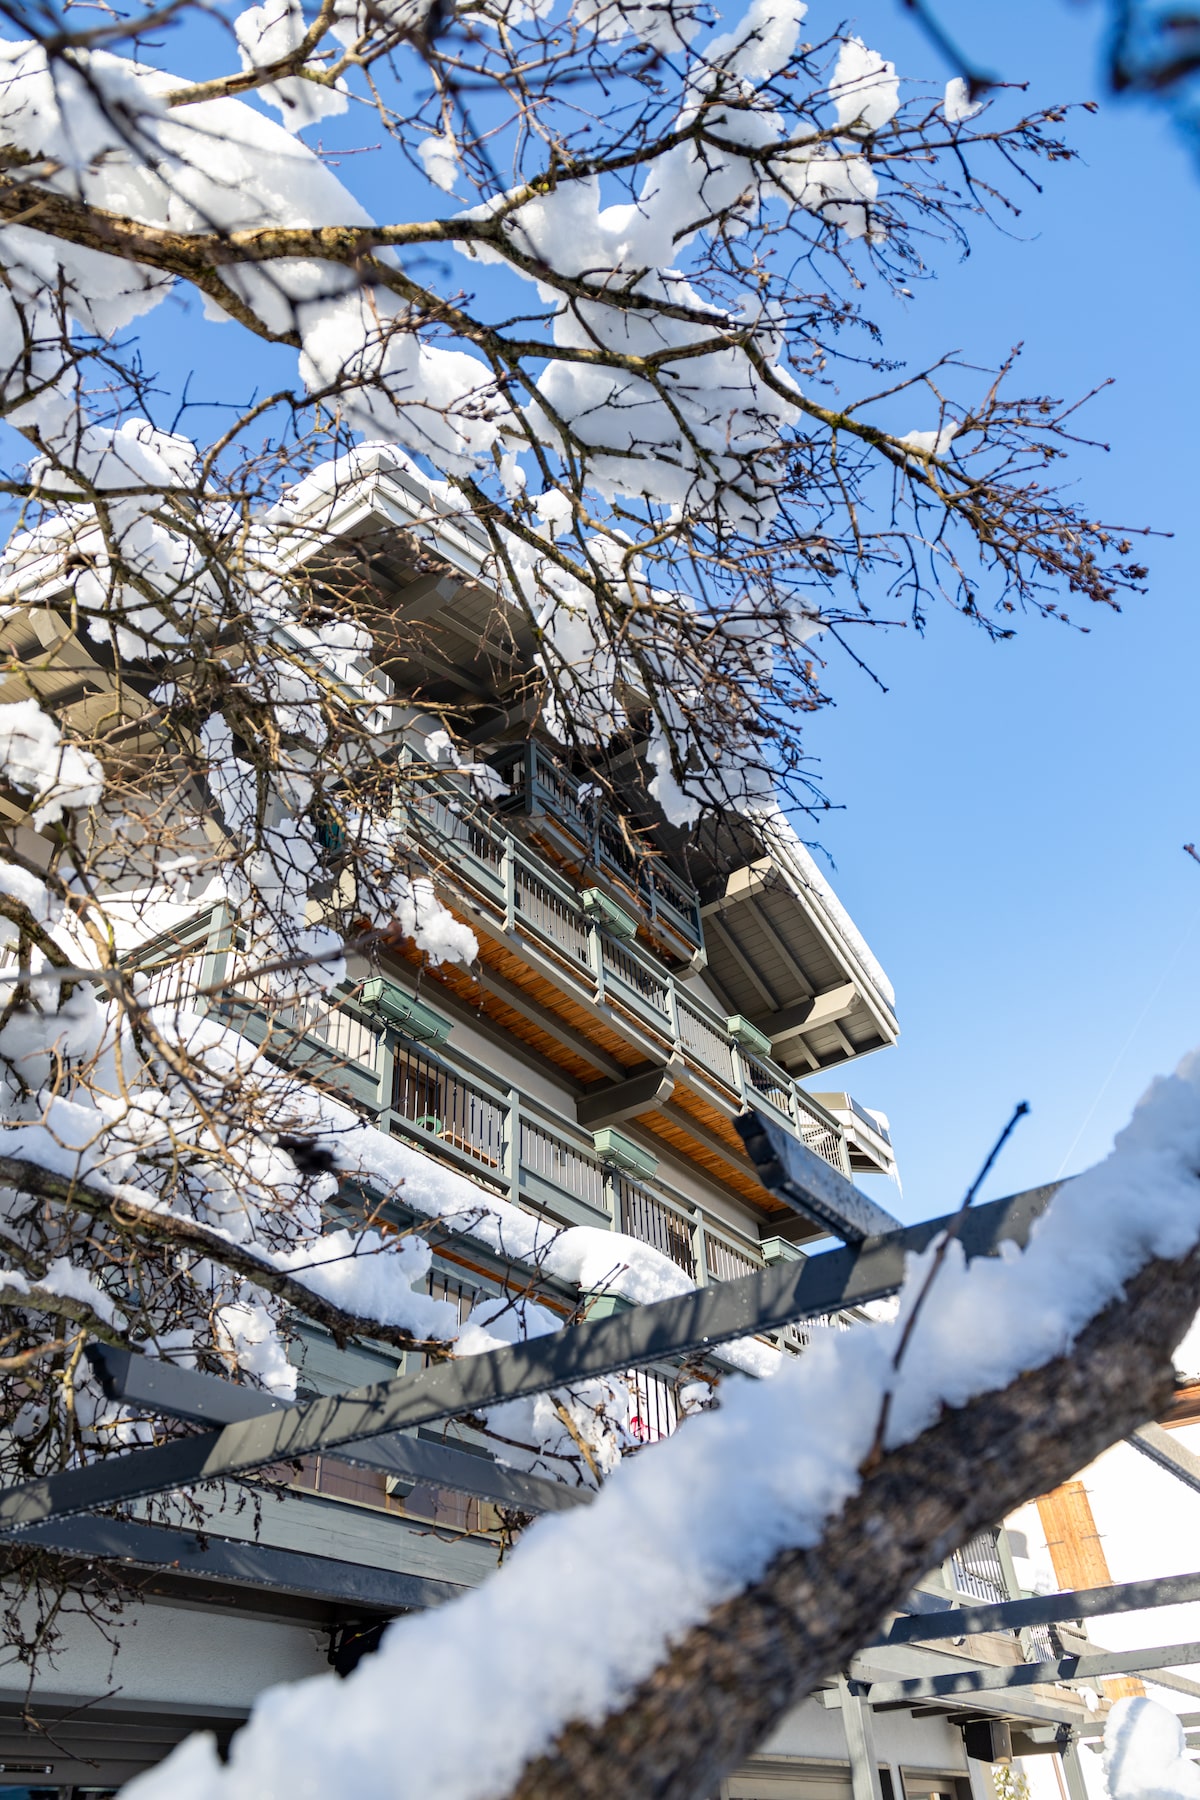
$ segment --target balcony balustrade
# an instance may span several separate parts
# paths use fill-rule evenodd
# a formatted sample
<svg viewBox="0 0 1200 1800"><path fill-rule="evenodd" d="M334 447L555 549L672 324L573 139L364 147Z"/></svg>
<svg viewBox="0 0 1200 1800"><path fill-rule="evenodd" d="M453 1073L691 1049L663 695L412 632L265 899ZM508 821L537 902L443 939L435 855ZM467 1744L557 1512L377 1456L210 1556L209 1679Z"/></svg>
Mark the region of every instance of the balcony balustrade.
<svg viewBox="0 0 1200 1800"><path fill-rule="evenodd" d="M1012 1598L998 1546L998 1528L989 1528L978 1533L950 1558L946 1566L946 1573L951 1587L962 1596L986 1603L998 1602Z"/></svg>
<svg viewBox="0 0 1200 1800"><path fill-rule="evenodd" d="M535 1111L516 1089L503 1090L404 1037L384 1020L366 1014L352 991L338 1005L318 996L282 1005L250 974L214 1007L282 1063L299 1065L368 1104L382 1129L396 1132L523 1209L562 1223L615 1229L661 1251L698 1282L738 1278L764 1266L758 1247L720 1225L701 1207L605 1167L589 1142L570 1138ZM169 956L155 962L150 945L143 1004L206 1010L201 988L231 979L242 956L220 916L206 917L172 940Z"/></svg>
<svg viewBox="0 0 1200 1800"><path fill-rule="evenodd" d="M430 781L417 788L410 803L412 830L447 881L470 894L477 917L544 953L567 992L601 1007L624 1024L643 1055L654 1061L678 1057L698 1078L705 1092L718 1094L728 1117L752 1103L787 1124L807 1146L845 1176L851 1173L845 1134L835 1117L808 1094L781 1065L745 1047L730 1031L728 1022L636 942L612 936L600 920L585 913L577 892L500 823L487 818L449 787Z"/></svg>
<svg viewBox="0 0 1200 1800"><path fill-rule="evenodd" d="M702 948L703 938L699 899L694 889L667 867L661 857L640 852L629 840L617 815L596 798L595 785L580 781L562 768L542 745L532 741L494 764L510 786L510 796L499 803L501 812L522 811L530 818L547 820L565 849L576 854L582 867L592 869L632 900L650 929L686 955Z"/></svg>

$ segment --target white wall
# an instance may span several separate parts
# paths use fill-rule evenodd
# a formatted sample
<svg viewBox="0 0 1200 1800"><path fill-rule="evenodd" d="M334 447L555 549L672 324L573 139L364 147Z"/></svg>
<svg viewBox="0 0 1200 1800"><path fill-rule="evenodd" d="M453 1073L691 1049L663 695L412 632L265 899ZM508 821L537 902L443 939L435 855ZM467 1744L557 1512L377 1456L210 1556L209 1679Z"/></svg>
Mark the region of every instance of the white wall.
<svg viewBox="0 0 1200 1800"><path fill-rule="evenodd" d="M967 1764L961 1734L948 1719L934 1716L914 1717L903 1711L874 1714L873 1729L879 1761L890 1766L967 1773ZM828 1762L846 1762L848 1753L839 1709L826 1709L818 1700L809 1699L788 1713L773 1735L759 1748L762 1756L793 1756Z"/></svg>
<svg viewBox="0 0 1200 1800"><path fill-rule="evenodd" d="M163 1603L133 1603L126 1608L113 1633L117 1654L102 1631L78 1614L64 1620L64 1648L39 1674L35 1695L45 1700L55 1695L111 1696L125 1702L142 1701L210 1706L217 1712L248 1708L259 1691L273 1683L331 1672L325 1654L327 1641L323 1633L311 1628ZM22 1700L25 1692L24 1668L11 1662L0 1671L0 1698Z"/></svg>

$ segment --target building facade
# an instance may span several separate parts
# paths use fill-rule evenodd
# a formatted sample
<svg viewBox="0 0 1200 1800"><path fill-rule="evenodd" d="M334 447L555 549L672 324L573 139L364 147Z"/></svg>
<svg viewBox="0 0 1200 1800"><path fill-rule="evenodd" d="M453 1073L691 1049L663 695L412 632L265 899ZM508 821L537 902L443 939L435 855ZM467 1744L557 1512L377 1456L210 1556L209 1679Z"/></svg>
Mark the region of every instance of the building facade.
<svg viewBox="0 0 1200 1800"><path fill-rule="evenodd" d="M329 525L329 544L371 572L384 622L362 691L389 714L400 766L397 791L414 860L479 945L474 963L432 965L402 936L352 964L337 1003L276 1004L249 980L204 1003L241 966L237 916L221 901L179 907L167 929L129 951L158 1000L211 1005L270 1055L339 1094L380 1133L468 1185L479 1217L437 1231L429 1288L467 1314L482 1296L531 1296L565 1325L660 1292L730 1280L828 1246L822 1228L761 1183L734 1122L750 1108L785 1130L837 1193L867 1179L877 1198L896 1169L887 1122L858 1099L854 1060L894 1042L898 1027L888 981L787 822L721 815L690 836L657 816L639 779L604 796L523 710L522 632L481 578L488 544L458 521L431 541L413 526L430 508L403 470L367 458ZM407 1478L335 1457L310 1457L281 1490L233 1483L197 1530L190 1514L124 1531L106 1520L67 1523L51 1547L84 1589L97 1563L119 1566L134 1595L112 1639L82 1612L65 1620L63 1652L37 1671L31 1694L19 1665L0 1672L0 1795L94 1796L114 1790L194 1728L230 1735L264 1687L330 1670L348 1673L398 1612L443 1603L489 1577L511 1541L514 1518L487 1495L496 1440L459 1421L428 1436L459 1453L460 1478ZM992 1756L1067 1751L1088 1710L1072 1688L989 1704L870 1702L870 1687L975 1661L1019 1662L1030 1648L1011 1632L936 1647L882 1645L864 1651L857 1681L831 1677L724 1788L729 1800L990 1800ZM747 1363L744 1351L646 1367L630 1375L632 1451L651 1455L704 1390ZM394 1376L397 1352L368 1344L346 1349L307 1325L292 1340L302 1394L345 1391ZM917 1609L1020 1593L1003 1531L984 1534L926 1582ZM583 1245L579 1279L519 1252L518 1215ZM107 675L83 641L62 643L74 684L60 714L93 706ZM394 1196L348 1195L397 1230L430 1222L414 1181ZM854 1328L847 1315L777 1333L761 1354L802 1354L813 1329ZM484 791L443 727L490 773ZM29 662L46 647L31 625Z"/></svg>

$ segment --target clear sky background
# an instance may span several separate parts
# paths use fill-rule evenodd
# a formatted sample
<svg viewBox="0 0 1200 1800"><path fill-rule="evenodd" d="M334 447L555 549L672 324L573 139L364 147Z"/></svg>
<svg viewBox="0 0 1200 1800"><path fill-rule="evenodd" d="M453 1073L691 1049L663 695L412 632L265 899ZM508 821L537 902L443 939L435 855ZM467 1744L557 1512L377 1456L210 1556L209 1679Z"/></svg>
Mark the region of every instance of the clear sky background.
<svg viewBox="0 0 1200 1800"><path fill-rule="evenodd" d="M967 262L949 260L906 310L875 304L875 315L918 356L956 348L989 364L1024 341L1022 391L1076 396L1111 374L1117 383L1088 410L1091 432L1113 447L1074 464L1086 500L1109 519L1173 530L1172 541L1150 545L1151 589L1117 616L1089 616L1090 636L1031 619L1014 643L994 644L946 610L921 640L908 630L873 637L874 664L890 692L838 670L838 705L808 727L831 794L846 808L821 828L837 888L896 984L901 1045L848 1067L844 1077L860 1101L890 1114L904 1182L904 1217L926 1216L958 1201L1017 1100L1032 1104L987 1191L998 1195L1083 1167L1102 1156L1150 1078L1200 1042L1200 869L1180 848L1199 836L1200 616L1197 606L1200 384L1200 165L1157 111L1106 97L1100 59L1103 7L1056 0L1009 0L1001 7L937 0L936 13L984 68L1030 84L1030 102L1098 99L1098 115L1076 114L1067 129L1086 160L1050 171L1010 237L980 226ZM893 0L864 0L845 16L905 74L950 74ZM814 35L832 22L819 0L809 11Z"/></svg>

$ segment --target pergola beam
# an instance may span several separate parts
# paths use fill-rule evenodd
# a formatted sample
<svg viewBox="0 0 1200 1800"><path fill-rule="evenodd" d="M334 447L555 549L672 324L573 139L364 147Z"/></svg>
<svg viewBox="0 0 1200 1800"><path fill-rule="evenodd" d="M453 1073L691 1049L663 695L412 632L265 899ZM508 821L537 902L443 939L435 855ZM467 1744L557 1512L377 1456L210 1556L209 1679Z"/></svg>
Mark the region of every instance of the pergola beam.
<svg viewBox="0 0 1200 1800"><path fill-rule="evenodd" d="M1171 1434L1158 1425L1150 1424L1133 1433L1127 1440L1130 1445L1168 1472L1196 1491L1200 1493L1200 1458L1174 1439Z"/></svg>
<svg viewBox="0 0 1200 1800"><path fill-rule="evenodd" d="M345 1460L412 1483L445 1488L501 1507L536 1514L569 1509L594 1497L591 1489L569 1486L506 1467L489 1457L417 1437L399 1435L345 1448ZM136 1409L204 1425L223 1425L289 1410L287 1404L261 1390L109 1346L89 1345L87 1355L107 1398Z"/></svg>
<svg viewBox="0 0 1200 1800"><path fill-rule="evenodd" d="M113 1562L129 1567L227 1585L277 1592L330 1604L390 1614L404 1610L433 1607L468 1590L462 1585L413 1574L235 1539L98 1516L53 1520L33 1529L23 1540L65 1558Z"/></svg>
<svg viewBox="0 0 1200 1800"><path fill-rule="evenodd" d="M896 1220L793 1134L756 1107L734 1121L762 1185L802 1216L851 1244L894 1230Z"/></svg>
<svg viewBox="0 0 1200 1800"><path fill-rule="evenodd" d="M879 1645L930 1641L998 1630L1015 1630L1032 1626L1133 1611L1200 1600L1200 1572L1191 1574L1070 1591L1013 1601L965 1606L925 1615L898 1617L887 1632L874 1642Z"/></svg>
<svg viewBox="0 0 1200 1800"><path fill-rule="evenodd" d="M933 1699L962 1698L979 1692L1075 1681L1093 1682L1113 1675L1136 1674L1200 1662L1200 1642L1119 1652L1104 1652L1083 1656L1067 1656L1051 1661L1006 1665L969 1665L946 1673L891 1682L859 1684L874 1705Z"/></svg>
<svg viewBox="0 0 1200 1800"><path fill-rule="evenodd" d="M895 1292L903 1282L908 1254L925 1249L950 1223L942 1217L846 1248L810 1257L802 1264L781 1264L757 1273L495 1350L436 1364L415 1374L262 1416L58 1473L0 1492L0 1536L23 1531L41 1522L249 1472L264 1465L293 1461L316 1452L350 1451L355 1444L569 1385L575 1381L628 1370L666 1358L705 1353L723 1344ZM1044 1188L974 1209L962 1221L958 1237L968 1257L992 1253L1004 1239L1022 1244L1053 1189Z"/></svg>

